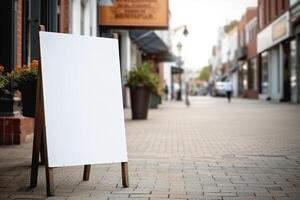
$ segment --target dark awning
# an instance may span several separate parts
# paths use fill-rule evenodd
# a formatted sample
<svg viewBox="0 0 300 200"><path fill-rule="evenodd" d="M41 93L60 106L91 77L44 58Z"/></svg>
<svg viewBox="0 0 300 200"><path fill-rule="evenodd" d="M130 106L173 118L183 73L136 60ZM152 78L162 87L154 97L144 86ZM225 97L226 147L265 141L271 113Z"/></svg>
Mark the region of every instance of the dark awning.
<svg viewBox="0 0 300 200"><path fill-rule="evenodd" d="M157 55L156 60L159 62L177 62L181 59L180 58L169 52L165 53L161 53Z"/></svg>
<svg viewBox="0 0 300 200"><path fill-rule="evenodd" d="M130 31L130 36L134 43L135 42L136 42L142 51L147 54L153 54L168 53L168 48L167 46L162 40L154 31L144 30L132 30L134 31Z"/></svg>

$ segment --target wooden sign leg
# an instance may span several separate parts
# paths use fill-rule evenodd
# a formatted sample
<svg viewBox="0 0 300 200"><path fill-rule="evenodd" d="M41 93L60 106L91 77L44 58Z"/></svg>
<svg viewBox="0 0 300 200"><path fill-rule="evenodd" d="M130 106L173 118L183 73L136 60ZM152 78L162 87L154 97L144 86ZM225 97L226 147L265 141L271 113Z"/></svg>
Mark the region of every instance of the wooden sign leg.
<svg viewBox="0 0 300 200"><path fill-rule="evenodd" d="M129 186L129 182L128 167L128 162L122 162L121 165L122 177L122 181L123 187L128 188Z"/></svg>
<svg viewBox="0 0 300 200"><path fill-rule="evenodd" d="M42 141L40 130L40 126L38 118L37 117L35 121L34 136L33 146L32 155L32 159L31 174L30 187L33 188L37 186L38 173L39 163L39 156L41 148L41 139Z"/></svg>
<svg viewBox="0 0 300 200"><path fill-rule="evenodd" d="M43 126L42 133L42 138L44 149L44 153L45 165L46 183L47 192L47 196L54 196L55 194L54 180L53 171L54 169L49 167L48 157L47 148L46 134L45 130L45 126ZM45 114L43 113L42 113L43 115ZM44 124L44 121L43 122Z"/></svg>
<svg viewBox="0 0 300 200"><path fill-rule="evenodd" d="M90 177L90 173L91 165L84 165L83 180L84 181L88 181Z"/></svg>
<svg viewBox="0 0 300 200"><path fill-rule="evenodd" d="M37 90L36 105L36 109L35 107L36 113L34 127L34 138L33 142L32 159L31 174L30 187L33 188L37 186L38 173L39 161L39 156L41 153L41 160L44 160L44 145L42 145L43 141L42 136L42 129L43 125L42 114L42 110L43 108L40 102L41 102L42 99L41 94L41 78L39 77L37 81Z"/></svg>
<svg viewBox="0 0 300 200"><path fill-rule="evenodd" d="M47 196L54 196L55 194L54 182L53 173L53 168L46 167L45 169L46 173L46 182L47 192Z"/></svg>
<svg viewBox="0 0 300 200"><path fill-rule="evenodd" d="M40 157L41 161L40 159L40 165L45 165L45 159L44 150L44 146L43 142L41 142L41 147L39 148L41 148L40 153Z"/></svg>

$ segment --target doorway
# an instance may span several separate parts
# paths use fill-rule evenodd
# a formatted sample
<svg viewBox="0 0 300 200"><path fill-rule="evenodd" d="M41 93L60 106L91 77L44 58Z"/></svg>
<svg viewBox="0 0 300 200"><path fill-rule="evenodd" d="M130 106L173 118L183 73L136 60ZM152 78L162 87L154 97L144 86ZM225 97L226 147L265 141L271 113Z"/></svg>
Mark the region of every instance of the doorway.
<svg viewBox="0 0 300 200"><path fill-rule="evenodd" d="M283 43L283 80L283 99L281 99L285 102L290 102L291 100L291 78L290 80L291 74L291 66L290 58L291 54L290 47L290 41L286 41L288 42Z"/></svg>

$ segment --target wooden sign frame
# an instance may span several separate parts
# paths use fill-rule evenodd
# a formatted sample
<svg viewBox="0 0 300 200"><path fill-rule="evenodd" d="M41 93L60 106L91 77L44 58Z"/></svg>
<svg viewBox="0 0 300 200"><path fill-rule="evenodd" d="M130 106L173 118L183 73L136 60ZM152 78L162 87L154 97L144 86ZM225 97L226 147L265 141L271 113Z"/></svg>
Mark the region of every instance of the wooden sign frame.
<svg viewBox="0 0 300 200"><path fill-rule="evenodd" d="M43 88L41 60L40 58L40 66L38 74L37 84L36 105L35 119L33 144L32 157L31 173L30 186L31 188L35 188L37 186L39 165L39 159L41 156L41 164L44 164L45 166L46 184L47 196L55 196L54 177L53 172L54 168L50 167L49 168L46 135L45 122L44 107ZM121 162L122 183L123 187L128 188L129 186L128 166L128 162ZM88 181L90 176L91 164L85 164L83 172L83 181ZM45 31L45 27L41 25L40 27L40 31ZM117 34L113 34L113 38L117 38Z"/></svg>

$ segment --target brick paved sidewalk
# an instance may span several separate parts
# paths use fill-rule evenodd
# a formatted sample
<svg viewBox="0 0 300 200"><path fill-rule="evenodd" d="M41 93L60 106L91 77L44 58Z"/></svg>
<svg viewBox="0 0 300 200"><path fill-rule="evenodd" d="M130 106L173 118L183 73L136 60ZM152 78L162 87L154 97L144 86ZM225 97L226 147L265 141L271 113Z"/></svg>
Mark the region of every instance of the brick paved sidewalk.
<svg viewBox="0 0 300 200"><path fill-rule="evenodd" d="M130 188L126 189L121 188L120 165L98 165L92 167L91 180L87 182L81 182L83 167L72 167L55 169L56 196L48 199L133 199L221 199L228 200L235 199L246 200L261 199L265 200L288 199L295 200L300 199L300 107L286 104L272 104L259 101L233 100L233 104L227 104L224 98L192 98L190 108L186 108L183 103L167 102L158 110L150 110L148 121L130 121L130 112L126 110L126 123L129 160ZM31 141L21 146L0 146L0 199L46 199L45 192L44 168L40 167L39 186L33 190L28 189L29 181L32 142Z"/></svg>

